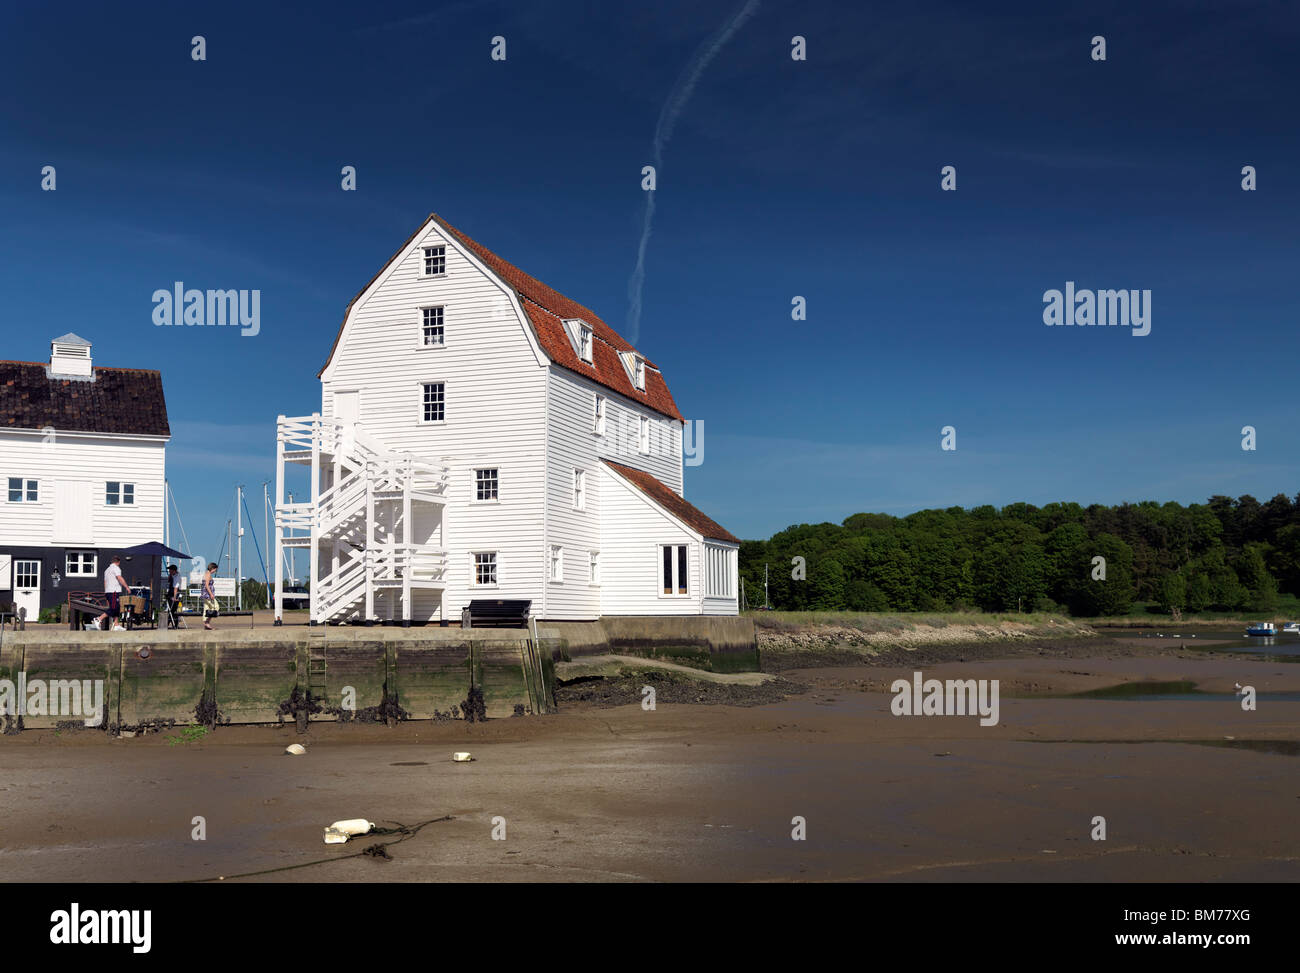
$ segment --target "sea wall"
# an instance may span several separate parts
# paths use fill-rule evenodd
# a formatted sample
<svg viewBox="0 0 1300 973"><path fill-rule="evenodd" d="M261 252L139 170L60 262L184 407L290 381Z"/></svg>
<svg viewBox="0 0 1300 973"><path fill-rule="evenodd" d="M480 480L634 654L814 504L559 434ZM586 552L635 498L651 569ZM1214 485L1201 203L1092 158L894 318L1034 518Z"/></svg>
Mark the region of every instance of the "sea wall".
<svg viewBox="0 0 1300 973"><path fill-rule="evenodd" d="M554 671L552 659L559 647L529 643L523 631L438 629L391 631L386 629L329 629L323 642L307 630L201 633L147 632L73 633L29 628L25 633L7 635L0 647L0 680L9 680L11 708L21 694L24 713L9 712L6 722L12 733L21 714L24 729L48 728L93 717L91 687L102 693L102 728L112 732L149 723L261 723L296 720L383 719L401 712L413 720L455 715L463 719L472 688L481 691L488 719L553 710ZM72 685L77 688L78 708L70 709Z"/></svg>
<svg viewBox="0 0 1300 973"><path fill-rule="evenodd" d="M605 616L595 622L538 622L539 633L550 638L560 653L555 657L570 660L585 655L612 653L664 659L712 672L758 671L759 657L754 624L750 618L738 616Z"/></svg>

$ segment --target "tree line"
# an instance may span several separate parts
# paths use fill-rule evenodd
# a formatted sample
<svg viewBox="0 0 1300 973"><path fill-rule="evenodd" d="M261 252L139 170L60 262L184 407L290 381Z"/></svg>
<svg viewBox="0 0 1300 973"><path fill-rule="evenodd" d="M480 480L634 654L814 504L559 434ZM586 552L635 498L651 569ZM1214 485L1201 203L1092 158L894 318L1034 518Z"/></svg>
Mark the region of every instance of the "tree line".
<svg viewBox="0 0 1300 973"><path fill-rule="evenodd" d="M786 610L919 611L1057 611L1082 616L1120 615L1143 603L1175 616L1187 611L1269 611L1277 608L1279 593L1300 594L1300 493L1292 500L1281 493L1263 504L1248 494L1235 499L1217 494L1203 504L1145 502L1112 506L1069 503L923 510L901 518L885 514L857 513L838 524L794 525L764 541L743 541L739 552L739 571L749 607L764 605L764 564L769 566L768 595L772 607Z"/></svg>

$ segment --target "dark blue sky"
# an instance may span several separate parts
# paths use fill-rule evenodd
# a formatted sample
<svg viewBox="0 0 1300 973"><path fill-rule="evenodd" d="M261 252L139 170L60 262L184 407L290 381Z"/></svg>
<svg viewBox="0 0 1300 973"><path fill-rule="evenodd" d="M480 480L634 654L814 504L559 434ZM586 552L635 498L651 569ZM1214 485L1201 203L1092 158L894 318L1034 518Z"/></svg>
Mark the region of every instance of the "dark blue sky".
<svg viewBox="0 0 1300 973"><path fill-rule="evenodd" d="M1300 12L1286 3L911 4L882 6L761 0L699 74L663 149L637 345L663 368L684 415L705 421L705 464L687 471L687 496L741 536L761 537L790 524L956 504L1202 500L1214 493L1269 495L1300 490L1296 349L1300 192ZM162 369L174 433L167 466L193 548L214 557L236 481L256 492L273 471L274 417L319 408L318 371L348 302L430 210L624 330L645 204L639 169L653 159L656 124L675 84L745 6L740 0L640 4L455 1L423 4L11 4L0 13L0 274L6 297L0 358L44 360L50 337L73 330L94 342L97 364ZM180 279L191 287L261 289L261 334L153 326L151 293ZM1043 326L1042 293L1070 279L1081 287L1151 289L1152 332ZM357 166L358 192L339 190L341 166ZM940 192L941 166L957 166L958 191ZM1242 165L1257 167L1259 191L1240 190ZM940 452L942 426L957 427L958 451ZM57 166L57 191L40 191L40 168ZM790 320L792 296L808 299L808 321ZM1259 450L1242 451L1240 428L1257 427ZM789 58L794 34L807 37L807 62ZM207 38L207 61L190 60L192 35ZM1107 61L1090 59L1092 35L1106 36ZM507 61L489 58L493 35L507 38Z"/></svg>

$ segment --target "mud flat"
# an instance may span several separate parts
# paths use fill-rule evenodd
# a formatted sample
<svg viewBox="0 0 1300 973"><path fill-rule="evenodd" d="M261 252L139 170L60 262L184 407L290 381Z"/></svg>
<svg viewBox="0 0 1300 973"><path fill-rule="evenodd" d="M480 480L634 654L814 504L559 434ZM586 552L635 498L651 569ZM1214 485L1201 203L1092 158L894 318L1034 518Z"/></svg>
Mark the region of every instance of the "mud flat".
<svg viewBox="0 0 1300 973"><path fill-rule="evenodd" d="M0 860L10 881L415 881L962 881L1300 881L1300 846L1293 833L1300 796L1300 702L1271 702L1267 694L1300 689L1300 667L1250 659L1087 651L1081 640L1078 653L1053 654L1055 642L1015 657L924 662L926 677L998 678L1003 686L999 724L982 728L974 717L893 717L887 682L915 671L915 655L900 663L787 669L779 677L746 687L724 682L727 691L775 692L786 682L803 688L775 699L698 705L659 698L654 711L591 688L588 700L570 696L551 716L364 726L317 723L301 735L292 727L223 726L203 736L191 728L117 741L98 731L33 731L0 740ZM1262 693L1258 710L1246 713L1234 699L1132 701L1059 697L1136 680L1193 684L1213 693L1250 683ZM391 827L433 821L415 835L356 839L344 846L324 846L320 830L335 819L362 816ZM1092 818L1106 817L1107 841L1091 841ZM807 840L790 840L795 816L806 820ZM358 853L386 841L391 861ZM206 820L207 840L191 840L196 814ZM307 745L305 757L282 753L292 741ZM505 819L506 840L493 840L494 819ZM613 679L631 685L647 674L630 671ZM474 763L454 764L451 753L472 751Z"/></svg>

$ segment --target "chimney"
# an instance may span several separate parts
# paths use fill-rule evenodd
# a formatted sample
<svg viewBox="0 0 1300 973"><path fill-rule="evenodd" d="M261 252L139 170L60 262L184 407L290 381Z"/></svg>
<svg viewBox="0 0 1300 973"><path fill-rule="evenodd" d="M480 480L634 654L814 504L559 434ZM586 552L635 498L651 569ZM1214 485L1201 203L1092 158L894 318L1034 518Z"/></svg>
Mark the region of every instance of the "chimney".
<svg viewBox="0 0 1300 973"><path fill-rule="evenodd" d="M91 353L91 343L73 333L69 333L52 340L49 376L61 378L93 379L93 371Z"/></svg>

